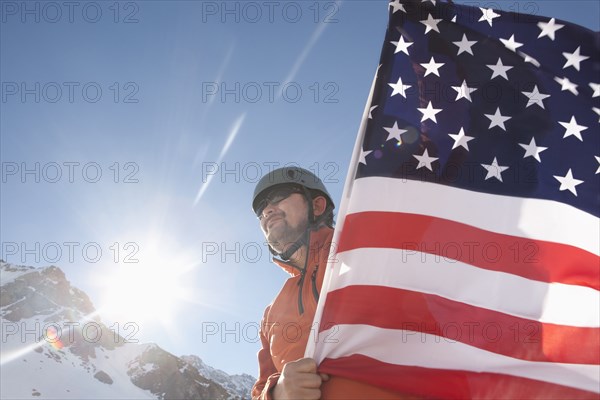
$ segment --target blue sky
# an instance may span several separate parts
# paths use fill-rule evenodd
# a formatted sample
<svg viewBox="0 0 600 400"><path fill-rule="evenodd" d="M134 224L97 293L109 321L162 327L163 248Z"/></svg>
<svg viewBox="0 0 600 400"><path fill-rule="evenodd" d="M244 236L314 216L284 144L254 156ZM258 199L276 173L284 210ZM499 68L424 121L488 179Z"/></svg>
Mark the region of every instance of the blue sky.
<svg viewBox="0 0 600 400"><path fill-rule="evenodd" d="M339 202L359 123L379 57L387 21L387 1L363 1L239 2L183 1L79 2L71 9L59 3L0 1L1 158L2 164L1 222L2 258L9 262L34 266L59 265L73 284L87 292L108 323L124 335L142 342L153 341L175 354L197 354L209 364L230 373L256 373L257 328L265 306L274 298L287 275L272 265L257 222L250 209L251 193L259 177L273 168L292 163L311 169L324 180L335 200ZM579 1L538 1L456 2L560 18L598 30L600 10L597 0Z"/></svg>

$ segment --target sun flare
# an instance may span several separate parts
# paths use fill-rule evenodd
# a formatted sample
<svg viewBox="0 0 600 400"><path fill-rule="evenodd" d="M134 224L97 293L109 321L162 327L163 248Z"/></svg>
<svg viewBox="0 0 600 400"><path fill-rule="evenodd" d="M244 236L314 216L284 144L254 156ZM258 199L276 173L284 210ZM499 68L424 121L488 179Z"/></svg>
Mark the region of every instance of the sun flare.
<svg viewBox="0 0 600 400"><path fill-rule="evenodd" d="M183 280L183 276L193 265L181 255L186 253L172 243L167 243L161 238L154 236L133 248L139 251L130 251L128 262L119 262L108 266L104 269L99 283L102 287L102 295L100 300L99 309L101 315L111 321L123 324L130 323L149 325L158 323L168 325L176 313L178 308L188 296Z"/></svg>

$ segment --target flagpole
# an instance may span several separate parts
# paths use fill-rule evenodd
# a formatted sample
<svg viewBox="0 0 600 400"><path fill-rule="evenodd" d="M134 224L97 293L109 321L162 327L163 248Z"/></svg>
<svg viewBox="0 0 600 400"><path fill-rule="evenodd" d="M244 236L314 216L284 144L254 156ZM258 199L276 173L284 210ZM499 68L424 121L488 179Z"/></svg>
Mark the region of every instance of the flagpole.
<svg viewBox="0 0 600 400"><path fill-rule="evenodd" d="M380 66L379 65L374 76L361 121L348 170L339 208L338 216L332 239L328 261L320 294L314 318L305 352L305 357L315 358L316 345L318 341L318 337L319 325L327 295L329 286L333 275L334 268L339 268L339 260L336 259L335 255L343 227L345 218L347 213L349 199L351 195L354 180L358 166L360 155L362 151L362 145L365 133L378 71ZM317 362L322 361L317 358Z"/></svg>

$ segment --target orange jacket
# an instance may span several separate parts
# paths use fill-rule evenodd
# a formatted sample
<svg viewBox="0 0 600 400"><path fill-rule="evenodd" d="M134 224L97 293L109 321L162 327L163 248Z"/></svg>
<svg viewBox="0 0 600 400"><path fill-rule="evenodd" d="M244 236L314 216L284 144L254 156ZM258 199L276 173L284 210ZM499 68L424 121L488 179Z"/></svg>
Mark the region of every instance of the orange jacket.
<svg viewBox="0 0 600 400"><path fill-rule="evenodd" d="M261 347L258 353L259 376L252 390L252 399L272 400L273 389L285 364L304 357L305 349L311 330L331 244L333 229L325 226L311 233L307 264L305 271L280 260L274 259L277 264L291 275L273 302L265 310L260 331ZM404 398L393 393L359 382L333 376L322 384L322 399L393 399Z"/></svg>

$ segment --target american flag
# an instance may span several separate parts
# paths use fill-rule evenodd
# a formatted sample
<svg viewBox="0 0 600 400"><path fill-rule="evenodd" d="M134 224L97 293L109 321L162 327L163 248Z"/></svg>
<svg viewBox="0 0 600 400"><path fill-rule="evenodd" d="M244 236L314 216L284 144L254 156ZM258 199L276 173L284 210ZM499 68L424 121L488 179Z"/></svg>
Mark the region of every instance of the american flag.
<svg viewBox="0 0 600 400"><path fill-rule="evenodd" d="M389 4L390 18L379 66L361 126L338 217L332 260L329 264L316 317L319 334L310 340L306 355L316 357L322 372L359 380L402 393L441 398L599 398L600 379L600 34L558 19L438 2L395 1Z"/></svg>

